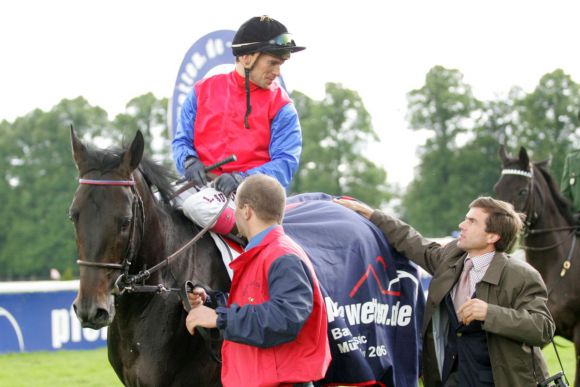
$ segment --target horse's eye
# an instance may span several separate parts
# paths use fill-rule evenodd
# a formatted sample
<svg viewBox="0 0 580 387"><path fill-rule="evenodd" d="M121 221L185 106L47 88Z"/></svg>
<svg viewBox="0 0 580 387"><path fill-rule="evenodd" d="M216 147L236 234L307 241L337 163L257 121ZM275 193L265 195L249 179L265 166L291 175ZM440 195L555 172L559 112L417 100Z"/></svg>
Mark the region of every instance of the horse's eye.
<svg viewBox="0 0 580 387"><path fill-rule="evenodd" d="M121 225L120 223L121 230L125 230L128 229L131 224L131 218L127 217L121 220Z"/></svg>
<svg viewBox="0 0 580 387"><path fill-rule="evenodd" d="M78 218L78 212L72 211L70 211L68 216L70 221L73 222L77 222Z"/></svg>
<svg viewBox="0 0 580 387"><path fill-rule="evenodd" d="M518 194L520 197L527 196L528 194L528 188L525 188L521 189L518 193Z"/></svg>

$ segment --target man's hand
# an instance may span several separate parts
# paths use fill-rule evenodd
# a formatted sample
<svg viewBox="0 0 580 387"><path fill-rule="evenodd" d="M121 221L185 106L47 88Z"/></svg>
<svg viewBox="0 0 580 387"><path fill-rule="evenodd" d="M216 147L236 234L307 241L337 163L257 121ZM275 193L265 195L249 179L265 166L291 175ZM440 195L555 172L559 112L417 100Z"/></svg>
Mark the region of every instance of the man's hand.
<svg viewBox="0 0 580 387"><path fill-rule="evenodd" d="M372 214L374 210L365 204L361 202L355 200L345 199L334 199L333 201L336 203L355 211L364 217L370 219Z"/></svg>
<svg viewBox="0 0 580 387"><path fill-rule="evenodd" d="M207 298L207 294L205 290L201 287L195 287L191 293L187 292L188 299L192 309L200 306L204 304Z"/></svg>
<svg viewBox="0 0 580 387"><path fill-rule="evenodd" d="M465 325L469 325L472 321L476 320L481 321L485 321L486 315L487 317L488 304L481 300L476 298L472 298L465 303L459 308L458 313L461 321Z"/></svg>
<svg viewBox="0 0 580 387"><path fill-rule="evenodd" d="M222 192L227 196L236 191L238 187L244 178L241 174L237 173L224 173L217 178L214 185L216 189Z"/></svg>
<svg viewBox="0 0 580 387"><path fill-rule="evenodd" d="M186 319L186 325L187 329L191 335L194 335L194 331L196 327L216 328L217 324L217 314L215 310L202 305L192 308L188 315Z"/></svg>
<svg viewBox="0 0 580 387"><path fill-rule="evenodd" d="M185 170L184 175L187 180L192 182L198 186L204 186L207 182L206 174L205 170L205 166L198 158L194 157L190 157L185 161L184 166Z"/></svg>

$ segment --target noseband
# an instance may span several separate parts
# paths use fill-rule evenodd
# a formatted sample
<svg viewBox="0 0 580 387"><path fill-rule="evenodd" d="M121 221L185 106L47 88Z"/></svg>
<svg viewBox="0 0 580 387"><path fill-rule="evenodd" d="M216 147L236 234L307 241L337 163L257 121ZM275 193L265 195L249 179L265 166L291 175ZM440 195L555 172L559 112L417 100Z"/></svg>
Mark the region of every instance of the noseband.
<svg viewBox="0 0 580 387"><path fill-rule="evenodd" d="M122 263L108 263L92 262L77 260L77 264L81 266L117 270L123 271L127 276L136 251L135 242L136 229L137 225L136 218L139 214L144 222L145 218L143 204L141 198L137 193L134 187L136 182L133 180L105 180L83 179L79 179L79 183L85 185L108 186L130 187L133 194L132 207L131 230L125 254ZM143 237L144 227L141 224L141 241Z"/></svg>

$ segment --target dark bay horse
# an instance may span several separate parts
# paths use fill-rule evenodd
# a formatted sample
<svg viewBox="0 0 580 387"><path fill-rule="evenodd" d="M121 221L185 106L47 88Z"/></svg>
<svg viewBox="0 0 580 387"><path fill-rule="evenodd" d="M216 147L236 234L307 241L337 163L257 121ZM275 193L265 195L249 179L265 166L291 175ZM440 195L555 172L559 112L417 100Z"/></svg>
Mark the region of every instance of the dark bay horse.
<svg viewBox="0 0 580 387"><path fill-rule="evenodd" d="M521 147L518 158L507 156L505 149L501 146L500 155L503 165L502 176L495 186L496 198L512 203L516 210L526 214L524 237L522 242L527 261L539 271L548 289L548 306L556 323L556 334L574 342L576 353L576 379L575 386L580 387L580 261L580 241L577 241L578 225L574 219L570 204L560 193L556 182L549 172L547 162L531 163L525 148Z"/></svg>
<svg viewBox="0 0 580 387"><path fill-rule="evenodd" d="M177 210L167 203L172 194L170 175L165 169L143 157L144 141L142 134L138 132L129 147L123 150L103 150L87 146L80 141L71 126L71 140L74 160L79 171L80 183L70 207L70 217L74 224L80 267L80 289L73 305L82 326L97 329L108 325L108 354L110 362L121 381L130 386L215 386L220 384L220 365L212 359L199 334L190 336L185 327L186 313L177 294L173 292L123 293L115 295L116 281L123 272L134 275L161 262L189 241L199 230ZM203 238L164 268L154 273L144 281L145 285L163 285L168 288L181 288L186 280L193 280L215 289L229 290L230 281L219 253L210 236L206 234ZM221 342L215 341L212 348L219 353Z"/></svg>

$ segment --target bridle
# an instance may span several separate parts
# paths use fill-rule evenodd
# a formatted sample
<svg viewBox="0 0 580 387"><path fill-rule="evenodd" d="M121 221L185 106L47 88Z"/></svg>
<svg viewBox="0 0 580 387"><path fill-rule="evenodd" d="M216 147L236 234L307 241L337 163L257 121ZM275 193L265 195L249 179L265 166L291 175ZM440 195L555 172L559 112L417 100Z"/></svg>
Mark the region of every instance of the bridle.
<svg viewBox="0 0 580 387"><path fill-rule="evenodd" d="M557 227L543 228L540 229L536 228L532 229L535 222L542 216L543 212L538 213L536 210L535 195L533 195L534 183L534 175L533 168L530 164L530 171L514 169L503 169L501 173L503 175L516 175L526 177L529 179L529 184L528 195L523 210L525 210L526 217L524 231L524 236L541 234L550 232L572 230L571 233L578 229L578 225ZM545 248L539 248L529 247L530 250L547 250L557 246L562 242ZM539 206L542 211L545 209L543 205L544 200L541 200L540 206ZM542 196L541 190L538 190L538 196Z"/></svg>
<svg viewBox="0 0 580 387"><path fill-rule="evenodd" d="M522 209L525 213L526 217L525 216L524 226L525 224L524 233L526 234L530 231L532 227L535 222L541 215L536 212L535 207L535 195L533 195L534 184L534 174L533 167L534 166L530 165L530 170L514 169L508 168L501 170L501 175L514 175L524 177L529 179L528 188L528 195Z"/></svg>
<svg viewBox="0 0 580 387"><path fill-rule="evenodd" d="M145 217L142 199L135 190L135 180L108 180L86 179L80 178L78 183L84 185L107 186L130 187L133 195L132 206L131 229L124 257L122 263L106 263L77 260L77 264L81 266L123 271L123 276L128 276L130 267L137 250L136 245L135 238L137 234L136 228L138 227L137 217L141 216L140 229L141 229L139 242L143 239L144 229Z"/></svg>
<svg viewBox="0 0 580 387"><path fill-rule="evenodd" d="M122 294L127 291L132 293L135 292L165 292L170 291L181 292L180 288L167 288L163 284L155 285L145 285L144 281L149 278L152 274L168 266L171 261L180 255L204 236L217 221L230 202L231 198L228 198L221 209L210 222L189 241L179 249L151 268L142 270L133 276L129 272L137 250L135 239L137 224L136 215L140 215L141 219L140 226L141 230L139 242L143 239L144 230L145 216L142 200L135 188L135 180L105 180L79 179L79 183L88 185L130 187L133 194L133 200L132 209L133 213L132 220L131 231L125 255L121 263L112 263L90 262L77 260L77 264L88 267L117 270L122 271L122 274L116 279L113 291L113 294Z"/></svg>

